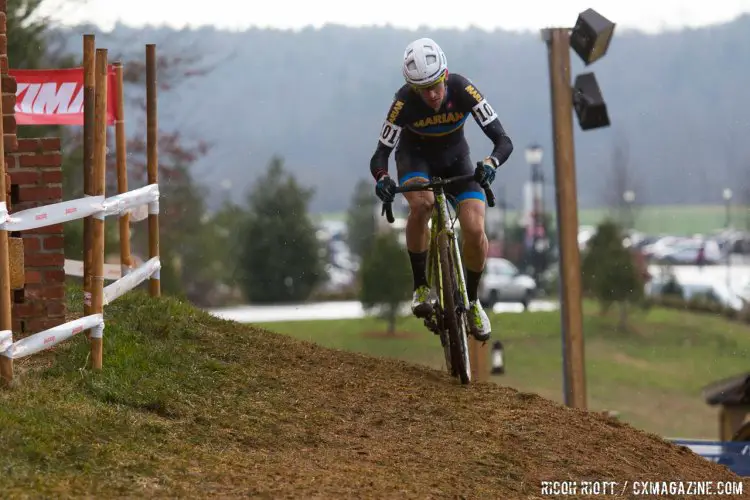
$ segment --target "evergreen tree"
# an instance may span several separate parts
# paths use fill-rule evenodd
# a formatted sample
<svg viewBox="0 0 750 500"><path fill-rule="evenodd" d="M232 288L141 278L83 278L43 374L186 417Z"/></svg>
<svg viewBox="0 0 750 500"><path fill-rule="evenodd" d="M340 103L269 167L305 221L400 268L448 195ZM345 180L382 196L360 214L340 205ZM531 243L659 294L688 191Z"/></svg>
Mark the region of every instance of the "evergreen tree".
<svg viewBox="0 0 750 500"><path fill-rule="evenodd" d="M622 331L627 330L627 305L641 300L644 292L642 279L630 251L623 246L623 236L619 226L608 218L598 226L596 234L589 240L588 247L582 261L582 278L584 290L599 301L602 313L606 313L613 303L618 303L621 307L620 322L619 326Z"/></svg>
<svg viewBox="0 0 750 500"><path fill-rule="evenodd" d="M249 301L259 303L299 302L308 298L324 274L319 243L316 236L316 229L308 214L308 207L314 190L301 187L292 175L284 170L283 161L276 156L271 161L265 175L258 180L249 193L248 202L249 212L241 230L242 246L239 266L241 270L240 283Z"/></svg>
<svg viewBox="0 0 750 500"><path fill-rule="evenodd" d="M376 228L375 212L378 200L375 194L373 183L366 180L361 180L356 184L347 215L347 242L353 254L361 259L371 247L375 236Z"/></svg>
<svg viewBox="0 0 750 500"><path fill-rule="evenodd" d="M364 254L361 269L361 282L360 299L365 309L370 309L380 306L382 310L382 315L388 322L388 332L394 334L399 306L411 296L412 279L409 260L406 250L399 242L395 232L390 230L376 235L370 250Z"/></svg>

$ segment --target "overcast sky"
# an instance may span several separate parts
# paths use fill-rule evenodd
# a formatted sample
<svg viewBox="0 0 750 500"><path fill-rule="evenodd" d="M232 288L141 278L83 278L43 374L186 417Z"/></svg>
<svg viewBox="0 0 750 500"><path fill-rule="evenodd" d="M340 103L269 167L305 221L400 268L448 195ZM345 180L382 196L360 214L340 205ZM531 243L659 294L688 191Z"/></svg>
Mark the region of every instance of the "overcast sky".
<svg viewBox="0 0 750 500"><path fill-rule="evenodd" d="M481 1L449 0L406 1L402 0L383 0L358 2L339 0L213 0L209 2L193 0L85 0L85 6L72 7L65 0L54 0L46 5L51 13L66 25L88 20L108 29L118 20L128 25L163 24L175 27L213 25L220 28L241 29L251 26L289 28L299 28L310 25L318 27L328 22L353 26L390 24L396 27L415 28L420 26L462 28L472 25L486 29L533 30L553 25L572 26L579 12L591 7L623 28L636 28L650 32L689 26L699 26L732 20L741 13L750 12L750 0L716 0L712 1L684 0L517 0L485 0ZM54 5L54 1L64 3L64 8Z"/></svg>

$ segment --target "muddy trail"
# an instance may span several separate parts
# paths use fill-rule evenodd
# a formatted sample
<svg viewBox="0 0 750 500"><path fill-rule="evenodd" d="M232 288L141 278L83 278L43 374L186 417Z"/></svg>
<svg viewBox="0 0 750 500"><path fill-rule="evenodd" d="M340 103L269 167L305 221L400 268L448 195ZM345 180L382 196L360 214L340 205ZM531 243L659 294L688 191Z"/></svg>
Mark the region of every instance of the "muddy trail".
<svg viewBox="0 0 750 500"><path fill-rule="evenodd" d="M462 386L446 374L403 362L332 350L245 326L267 357L254 363L254 375L273 382L274 396L267 404L278 425L265 444L266 453L255 448L253 466L243 472L243 482L258 485L253 493L292 497L347 498L489 498L497 499L550 498L542 492L542 480L601 480L616 481L627 499L634 490L625 481L740 481L732 472L683 448L599 414L571 409L531 394L489 383ZM247 438L253 440L253 429L245 429ZM572 498L588 498L579 492ZM666 494L661 498L684 498Z"/></svg>

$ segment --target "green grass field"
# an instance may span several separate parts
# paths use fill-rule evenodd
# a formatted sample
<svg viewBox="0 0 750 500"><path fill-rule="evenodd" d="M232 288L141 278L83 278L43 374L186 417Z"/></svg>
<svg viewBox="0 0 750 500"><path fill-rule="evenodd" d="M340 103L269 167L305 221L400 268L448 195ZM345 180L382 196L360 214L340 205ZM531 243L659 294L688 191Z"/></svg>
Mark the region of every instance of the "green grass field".
<svg viewBox="0 0 750 500"><path fill-rule="evenodd" d="M637 208L635 223L636 229L651 234L678 234L689 235L695 233L706 233L724 227L726 214L724 206L698 205L681 205L677 206L646 206ZM607 215L607 209L581 209L579 213L579 224L584 225L595 225ZM747 210L743 207L736 206L730 211L734 227L746 227L746 214ZM320 214L321 218L329 220L345 220L345 212ZM517 220L517 213L509 211L508 216L510 220Z"/></svg>
<svg viewBox="0 0 750 500"><path fill-rule="evenodd" d="M615 332L615 317L601 317L594 305L587 303L585 321L587 389L589 408L597 410L618 410L623 420L639 428L668 437L717 438L717 410L702 403L701 388L710 382L750 370L747 356L750 351L750 327L718 317L662 309L633 313L632 320L633 333L626 335ZM506 375L491 377L494 382L563 402L562 389L560 320L557 312L492 315L493 329L503 341L506 351ZM410 318L400 321L398 338L383 338L384 323L375 319L276 323L263 324L265 328L334 348L405 360L440 368L443 362L439 341L416 320Z"/></svg>

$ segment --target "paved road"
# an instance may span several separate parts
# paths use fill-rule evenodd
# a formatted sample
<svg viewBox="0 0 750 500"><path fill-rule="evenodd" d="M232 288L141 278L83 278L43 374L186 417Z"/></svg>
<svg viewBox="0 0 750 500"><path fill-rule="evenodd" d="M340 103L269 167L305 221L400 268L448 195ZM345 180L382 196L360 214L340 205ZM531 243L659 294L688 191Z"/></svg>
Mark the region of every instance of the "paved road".
<svg viewBox="0 0 750 500"><path fill-rule="evenodd" d="M359 301L338 301L306 304L272 305L268 306L244 306L214 309L209 309L208 312L216 316L244 323L344 319L355 319L364 317L365 313ZM736 263L728 268L724 265L706 266L702 270L695 266L673 266L672 269L677 276L678 281L695 282L713 282L726 283L728 277L732 288L739 288L750 282L750 266ZM549 311L558 309L558 302L539 300L530 304L530 311ZM515 313L523 311L522 305L513 303L501 303L494 306L493 313ZM648 266L653 275L659 275L661 270L659 266ZM408 308L404 307L402 314L408 314Z"/></svg>
<svg viewBox="0 0 750 500"><path fill-rule="evenodd" d="M357 301L339 301L337 302L324 302L308 304L299 304L264 306L244 306L215 309L211 309L207 311L215 316L243 323L251 323L289 321L320 320L343 319L358 319L366 316L361 303ZM532 301L529 308L530 311L550 311L555 310L559 307L555 301ZM495 313L504 313L522 312L523 308L520 304L506 303L495 304L493 309ZM402 310L402 314L408 314L407 306Z"/></svg>
<svg viewBox="0 0 750 500"><path fill-rule="evenodd" d="M750 266L742 264L733 264L729 266L721 265L704 266L702 269L696 266L672 266L671 269L679 283L717 283L723 285L728 285L736 291L740 290L750 282ZM657 265L650 265L648 269L653 276L659 276L664 268Z"/></svg>

